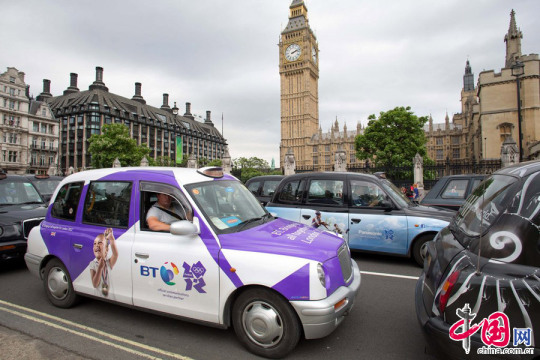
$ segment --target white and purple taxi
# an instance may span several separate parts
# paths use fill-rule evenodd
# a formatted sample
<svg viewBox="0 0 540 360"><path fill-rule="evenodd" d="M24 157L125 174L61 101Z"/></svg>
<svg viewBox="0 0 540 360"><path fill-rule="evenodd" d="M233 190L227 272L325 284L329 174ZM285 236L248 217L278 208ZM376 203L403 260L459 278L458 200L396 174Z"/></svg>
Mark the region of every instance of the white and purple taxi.
<svg viewBox="0 0 540 360"><path fill-rule="evenodd" d="M360 284L360 272L355 262L351 260L349 247L341 238L306 225L272 217L243 184L218 168L189 169L144 167L91 170L74 174L64 179L54 193L44 221L30 233L25 260L30 271L43 280L47 297L54 306L67 308L75 304L79 294L225 328L233 326L240 341L253 353L270 358L282 357L293 350L302 335L308 339L321 338L331 333L351 310ZM172 223L170 232L154 232L147 227L146 214L157 198L157 194L169 194L183 211L182 220Z"/></svg>

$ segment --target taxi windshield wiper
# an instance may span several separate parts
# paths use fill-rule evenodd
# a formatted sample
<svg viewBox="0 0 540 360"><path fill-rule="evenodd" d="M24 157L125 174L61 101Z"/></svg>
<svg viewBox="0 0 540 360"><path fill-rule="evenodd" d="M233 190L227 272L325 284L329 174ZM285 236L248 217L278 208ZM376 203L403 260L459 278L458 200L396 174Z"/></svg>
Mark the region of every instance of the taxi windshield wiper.
<svg viewBox="0 0 540 360"><path fill-rule="evenodd" d="M19 204L21 205L36 204L43 204L43 202L37 201L28 201L30 202L26 202Z"/></svg>
<svg viewBox="0 0 540 360"><path fill-rule="evenodd" d="M263 217L256 217L244 221L237 225L236 228L239 230L244 228L249 224L254 222L259 221L263 219Z"/></svg>

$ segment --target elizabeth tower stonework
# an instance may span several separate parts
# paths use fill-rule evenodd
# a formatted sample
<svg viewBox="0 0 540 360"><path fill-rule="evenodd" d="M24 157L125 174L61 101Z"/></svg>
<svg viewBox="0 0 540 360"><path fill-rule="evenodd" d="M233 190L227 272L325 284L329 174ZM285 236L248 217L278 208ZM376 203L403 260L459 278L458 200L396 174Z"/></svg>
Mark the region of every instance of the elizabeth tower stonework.
<svg viewBox="0 0 540 360"><path fill-rule="evenodd" d="M318 64L318 44L315 36L309 25L307 8L303 0L293 0L291 4L288 24L281 34L279 45L279 60L281 103L281 129L280 164L284 164L284 157L290 148L295 156L297 169L312 165L312 153L308 143L313 135L319 131L318 88L319 69Z"/></svg>

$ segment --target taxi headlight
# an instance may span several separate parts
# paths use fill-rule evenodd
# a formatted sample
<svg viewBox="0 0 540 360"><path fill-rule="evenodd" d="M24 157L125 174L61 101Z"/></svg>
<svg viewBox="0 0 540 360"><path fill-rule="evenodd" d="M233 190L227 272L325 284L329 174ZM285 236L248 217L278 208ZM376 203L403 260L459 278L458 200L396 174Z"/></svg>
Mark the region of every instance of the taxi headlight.
<svg viewBox="0 0 540 360"><path fill-rule="evenodd" d="M321 263L318 263L317 268L318 277L320 282L323 287L326 287L326 278L324 269Z"/></svg>

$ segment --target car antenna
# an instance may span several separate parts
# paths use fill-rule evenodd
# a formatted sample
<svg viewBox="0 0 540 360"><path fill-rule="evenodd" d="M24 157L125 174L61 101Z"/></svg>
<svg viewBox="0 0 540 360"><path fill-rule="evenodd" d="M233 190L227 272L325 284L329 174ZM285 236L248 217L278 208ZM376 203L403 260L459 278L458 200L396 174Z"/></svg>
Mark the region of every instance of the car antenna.
<svg viewBox="0 0 540 360"><path fill-rule="evenodd" d="M486 186L484 183L484 188L482 194L482 201L481 218L480 237L479 242L477 264L476 275L479 276L480 274L480 259L481 255L482 241L484 229L484 220L485 200L485 196ZM486 148L487 138L488 137L484 138L484 156L486 156Z"/></svg>

